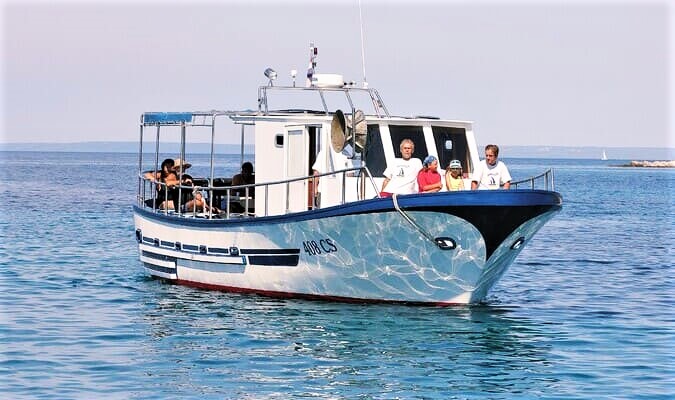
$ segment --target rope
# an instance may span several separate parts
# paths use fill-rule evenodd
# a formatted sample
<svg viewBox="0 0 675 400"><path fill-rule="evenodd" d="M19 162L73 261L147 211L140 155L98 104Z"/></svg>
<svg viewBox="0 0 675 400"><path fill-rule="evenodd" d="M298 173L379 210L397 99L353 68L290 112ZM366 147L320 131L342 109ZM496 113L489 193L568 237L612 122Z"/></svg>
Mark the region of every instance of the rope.
<svg viewBox="0 0 675 400"><path fill-rule="evenodd" d="M415 228L427 239L436 245L440 247L439 243L437 242L435 238L431 235L423 228L418 224L403 210L399 207L397 199L397 195L395 192L392 196L393 203L395 208L407 222L408 222Z"/></svg>

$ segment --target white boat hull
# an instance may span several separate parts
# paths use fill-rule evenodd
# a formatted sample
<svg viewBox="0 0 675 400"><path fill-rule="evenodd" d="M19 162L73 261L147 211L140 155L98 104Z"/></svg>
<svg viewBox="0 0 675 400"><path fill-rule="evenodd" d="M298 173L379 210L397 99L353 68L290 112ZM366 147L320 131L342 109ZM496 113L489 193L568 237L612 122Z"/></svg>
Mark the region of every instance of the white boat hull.
<svg viewBox="0 0 675 400"><path fill-rule="evenodd" d="M141 260L151 275L198 287L285 297L323 298L347 301L374 301L446 304L462 304L480 302L503 274L531 237L557 212L557 208L529 218L508 234L492 249L488 249L483 236L474 224L450 213L438 211L410 211L406 213L433 238L449 238L457 247L444 250L425 236L395 210L302 219L285 218L279 221L227 223L191 219L159 217L136 209L135 220Z"/></svg>

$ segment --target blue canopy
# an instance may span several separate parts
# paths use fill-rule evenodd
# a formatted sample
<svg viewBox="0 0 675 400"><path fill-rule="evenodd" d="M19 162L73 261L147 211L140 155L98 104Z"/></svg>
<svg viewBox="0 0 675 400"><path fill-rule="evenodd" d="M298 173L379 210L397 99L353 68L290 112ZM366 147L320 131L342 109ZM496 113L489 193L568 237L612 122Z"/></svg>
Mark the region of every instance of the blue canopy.
<svg viewBox="0 0 675 400"><path fill-rule="evenodd" d="M187 123L191 122L193 117L192 113L178 112L149 112L143 114L143 124L154 124L158 123L165 124L174 124L183 122Z"/></svg>

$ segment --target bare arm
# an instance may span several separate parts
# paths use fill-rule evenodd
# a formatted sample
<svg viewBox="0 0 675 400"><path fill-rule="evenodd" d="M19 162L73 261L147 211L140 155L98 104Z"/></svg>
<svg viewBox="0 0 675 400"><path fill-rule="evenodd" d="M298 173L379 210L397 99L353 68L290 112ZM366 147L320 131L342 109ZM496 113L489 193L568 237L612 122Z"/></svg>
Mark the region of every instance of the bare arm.
<svg viewBox="0 0 675 400"><path fill-rule="evenodd" d="M154 181L158 180L160 176L160 172L156 171L152 171L144 173L144 178L149 180Z"/></svg>
<svg viewBox="0 0 675 400"><path fill-rule="evenodd" d="M442 184L440 181L437 183L431 184L423 186L422 191L425 192L434 192L438 191L442 188Z"/></svg>
<svg viewBox="0 0 675 400"><path fill-rule="evenodd" d="M471 188L472 190L476 190L478 187L478 182L476 181L472 181L471 184Z"/></svg>
<svg viewBox="0 0 675 400"><path fill-rule="evenodd" d="M507 190L510 189L510 181L509 181L505 183L504 182L503 189Z"/></svg>
<svg viewBox="0 0 675 400"><path fill-rule="evenodd" d="M389 182L390 180L389 178L385 178L382 185L381 192L384 192L384 190Z"/></svg>

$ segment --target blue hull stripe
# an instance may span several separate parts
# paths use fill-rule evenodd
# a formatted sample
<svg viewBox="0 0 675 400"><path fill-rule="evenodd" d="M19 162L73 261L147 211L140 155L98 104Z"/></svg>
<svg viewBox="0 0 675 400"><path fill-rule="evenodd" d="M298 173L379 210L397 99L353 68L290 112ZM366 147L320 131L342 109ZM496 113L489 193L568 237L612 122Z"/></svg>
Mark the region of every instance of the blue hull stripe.
<svg viewBox="0 0 675 400"><path fill-rule="evenodd" d="M176 257L160 254L155 253L144 250L143 250L141 254L146 257L159 260L162 261L174 262L176 261Z"/></svg>
<svg viewBox="0 0 675 400"><path fill-rule="evenodd" d="M176 274L176 268L169 268L152 264L145 262L144 267L155 271L167 274Z"/></svg>
<svg viewBox="0 0 675 400"><path fill-rule="evenodd" d="M299 255L277 255L275 256L248 256L249 262L252 265L259 265L282 266L297 266L299 262Z"/></svg>
<svg viewBox="0 0 675 400"><path fill-rule="evenodd" d="M299 254L301 249L239 249L239 253L243 255L264 255L281 254L286 255Z"/></svg>
<svg viewBox="0 0 675 400"><path fill-rule="evenodd" d="M254 265L287 266L298 266L300 249L240 249L240 255L248 255L249 264ZM141 253L142 256L162 261L174 262L178 259L177 257L165 255L143 250ZM157 265L155 269L160 268ZM190 246L194 247L198 248L198 246ZM175 271L170 273L176 273Z"/></svg>

